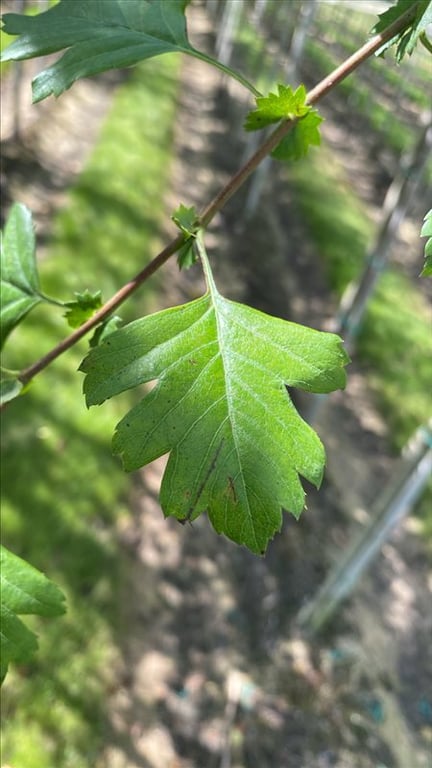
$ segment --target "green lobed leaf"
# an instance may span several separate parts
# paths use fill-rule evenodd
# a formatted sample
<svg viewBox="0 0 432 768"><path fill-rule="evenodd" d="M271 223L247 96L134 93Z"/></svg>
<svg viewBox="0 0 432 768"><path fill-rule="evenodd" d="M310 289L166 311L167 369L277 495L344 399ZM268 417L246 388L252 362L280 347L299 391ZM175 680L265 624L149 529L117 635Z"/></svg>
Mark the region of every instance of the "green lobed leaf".
<svg viewBox="0 0 432 768"><path fill-rule="evenodd" d="M1 370L0 389L0 406L19 396L23 388L23 383L16 377L3 369Z"/></svg>
<svg viewBox="0 0 432 768"><path fill-rule="evenodd" d="M24 614L32 614L51 617L61 615L65 610L63 594L56 585L47 579L44 575L29 564L9 551L4 547L0 545L0 566L1 612L2 628L0 638L1 655L2 657L1 674L3 680L10 661L16 661L21 663L28 660L37 647L36 636L22 622L17 616Z"/></svg>
<svg viewBox="0 0 432 768"><path fill-rule="evenodd" d="M96 329L89 342L89 347L95 347L99 345L103 339L104 339L120 327L123 319L119 316L115 315L110 317L106 320L101 323Z"/></svg>
<svg viewBox="0 0 432 768"><path fill-rule="evenodd" d="M173 213L171 218L179 229L186 235L191 236L195 236L200 226L197 212L194 206L187 207L182 204L181 203L174 213Z"/></svg>
<svg viewBox="0 0 432 768"><path fill-rule="evenodd" d="M306 90L304 85L300 85L295 91L289 86L278 84L278 94L269 93L269 95L264 97L260 96L256 98L256 109L248 113L244 126L246 131L252 131L259 130L271 124L278 122L283 119L291 119L305 115L311 108L306 103Z"/></svg>
<svg viewBox="0 0 432 768"><path fill-rule="evenodd" d="M426 29L432 22L432 0L397 0L397 2L381 14L379 14L379 20L371 31L371 34L378 34L385 31L388 27L398 19L411 8L412 10L412 18L406 28L392 38L377 51L376 55L381 56L391 47L395 44L396 48L395 58L400 63L405 55L411 55L417 43L418 39L426 35Z"/></svg>
<svg viewBox="0 0 432 768"><path fill-rule="evenodd" d="M178 252L177 257L177 262L180 270L189 268L195 264L197 260L196 252L194 247L194 243L192 240L188 240L187 242L182 245Z"/></svg>
<svg viewBox="0 0 432 768"><path fill-rule="evenodd" d="M287 385L315 392L328 392L345 385L344 366L348 359L337 336L320 332L276 318L224 298L216 289L199 234L197 244L203 260L208 286L206 294L195 301L154 314L131 323L112 335L86 357L81 366L86 375L84 389L88 406L99 404L108 398L149 381L159 380L157 384L117 425L113 443L114 452L122 455L125 470L134 470L164 454L170 453L161 488L161 505L166 516L173 516L182 521L195 519L206 509L215 530L258 553L263 553L269 540L281 528L283 507L299 517L304 505L304 491L298 475L319 486L325 462L324 449L317 435L299 416L286 389Z"/></svg>
<svg viewBox="0 0 432 768"><path fill-rule="evenodd" d="M43 300L39 292L39 282L35 254L35 238L31 214L29 210L24 205L17 203L12 206L2 236L1 259L1 298L0 321L0 337L2 346L11 331L25 316L34 306Z"/></svg>
<svg viewBox="0 0 432 768"><path fill-rule="evenodd" d="M68 308L64 316L70 327L75 328L79 327L94 314L94 312L102 306L101 291L97 291L92 293L87 289L83 292L75 292L76 299L73 301L65 302L65 306Z"/></svg>
<svg viewBox="0 0 432 768"><path fill-rule="evenodd" d="M432 276L432 209L425 215L424 222L421 231L421 237L426 237L430 238L426 241L425 248L425 263L422 271L420 276Z"/></svg>
<svg viewBox="0 0 432 768"><path fill-rule="evenodd" d="M285 161L294 159L295 160L299 159L307 154L308 150L311 145L319 146L321 142L321 137L319 127L323 119L316 110L311 109L306 115L296 122L290 131L271 153L274 158Z"/></svg>
<svg viewBox="0 0 432 768"><path fill-rule="evenodd" d="M432 54L432 40L429 39L426 33L426 29L420 34L419 39L420 41L427 51Z"/></svg>
<svg viewBox="0 0 432 768"><path fill-rule="evenodd" d="M189 238L180 248L177 255L177 262L180 269L186 269L192 266L198 260L195 251L193 241L200 227L199 217L194 206L188 207L181 204L173 214L171 218L179 229Z"/></svg>
<svg viewBox="0 0 432 768"><path fill-rule="evenodd" d="M28 660L37 649L38 645L35 634L28 629L19 618L1 602L0 607L1 632L0 637L1 660L0 665L0 684L4 681L10 661L14 661L18 663L23 663Z"/></svg>
<svg viewBox="0 0 432 768"><path fill-rule="evenodd" d="M197 57L225 71L255 93L255 88L238 73L192 47L188 41L185 14L186 0L61 0L58 4L41 14L30 16L6 13L3 18L5 33L20 36L2 52L2 61L31 58L68 49L55 63L37 75L33 82L33 101L37 102L52 94L58 96L73 84L78 78L94 75L109 69L128 67L142 60L170 52L183 52Z"/></svg>

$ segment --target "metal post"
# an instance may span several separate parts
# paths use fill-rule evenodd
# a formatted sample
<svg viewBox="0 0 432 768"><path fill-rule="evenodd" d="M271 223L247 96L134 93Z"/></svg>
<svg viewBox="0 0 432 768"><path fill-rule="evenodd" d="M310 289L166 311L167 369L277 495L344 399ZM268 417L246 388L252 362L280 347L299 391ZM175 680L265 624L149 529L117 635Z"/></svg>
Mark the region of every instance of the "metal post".
<svg viewBox="0 0 432 768"><path fill-rule="evenodd" d="M401 162L401 169L388 188L383 205L383 214L381 224L377 232L374 243L365 258L366 266L359 280L348 285L342 297L337 315L327 329L343 336L345 347L350 355L354 352L355 345L368 304L378 280L388 261L392 244L411 204L415 192L420 188L426 161L432 145L432 114L428 113L422 117L423 126L415 146ZM310 395L305 417L311 423L317 420L323 406L328 401L328 395Z"/></svg>
<svg viewBox="0 0 432 768"><path fill-rule="evenodd" d="M400 172L394 179L388 189L383 206L383 218L373 246L366 258L367 265L359 281L348 286L342 299L339 312L332 330L343 335L347 352L352 352L368 303L378 279L388 260L390 249L399 228L405 217L415 191L419 186L424 170L426 160L432 145L432 121L429 113L414 149L406 160L402 162Z"/></svg>
<svg viewBox="0 0 432 768"><path fill-rule="evenodd" d="M228 65L230 61L233 47L235 33L238 25L243 7L243 0L227 0L224 10L219 33L216 44L217 57L223 64Z"/></svg>
<svg viewBox="0 0 432 768"><path fill-rule="evenodd" d="M408 444L405 455L398 463L392 478L371 509L371 522L359 535L329 575L315 598L300 611L297 621L300 626L307 631L316 633L331 619L339 605L351 592L362 574L370 564L397 525L408 513L419 496L432 472L432 419L429 424L420 428Z"/></svg>

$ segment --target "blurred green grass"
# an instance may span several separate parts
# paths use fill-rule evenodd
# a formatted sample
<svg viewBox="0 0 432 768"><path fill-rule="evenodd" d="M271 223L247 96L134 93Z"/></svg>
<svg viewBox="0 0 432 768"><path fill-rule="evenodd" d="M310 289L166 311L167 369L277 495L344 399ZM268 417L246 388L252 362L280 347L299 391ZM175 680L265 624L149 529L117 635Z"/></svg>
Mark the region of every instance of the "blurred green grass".
<svg viewBox="0 0 432 768"><path fill-rule="evenodd" d="M119 597L122 581L122 557L112 530L128 511L129 480L110 453L107 439L124 410L128 395L88 413L82 395L82 376L76 370L89 345L85 340L57 360L33 382L27 395L11 403L3 418L2 472L3 543L54 579L66 593L68 609L65 618L47 621L28 619L40 636L40 649L30 664L10 671L4 687L3 726L3 760L21 768L69 768L94 765L108 724L105 715L107 691L112 684L118 659ZM66 208L57 215L48 254L40 266L42 287L47 292L69 300L74 290L102 289L104 299L140 269L155 254L158 246L158 227L164 217L163 198L169 174L179 61L178 57L167 56L134 69L115 93L113 104L89 163L70 193ZM4 358L6 367L24 367L70 332L60 310L41 306L11 335ZM154 280L121 312L123 318L153 309Z"/></svg>
<svg viewBox="0 0 432 768"><path fill-rule="evenodd" d="M390 264L383 273L368 307L367 313L359 338L358 350L362 361L368 372L368 381L376 396L389 427L389 437L394 447L399 450L418 426L430 416L430 384L432 373L430 310L424 297L411 281ZM289 177L304 225L314 241L331 286L340 296L350 281L359 277L364 265L364 259L376 229L362 203L356 195L345 172L329 149L323 146L319 151L312 151L303 161L290 166Z"/></svg>

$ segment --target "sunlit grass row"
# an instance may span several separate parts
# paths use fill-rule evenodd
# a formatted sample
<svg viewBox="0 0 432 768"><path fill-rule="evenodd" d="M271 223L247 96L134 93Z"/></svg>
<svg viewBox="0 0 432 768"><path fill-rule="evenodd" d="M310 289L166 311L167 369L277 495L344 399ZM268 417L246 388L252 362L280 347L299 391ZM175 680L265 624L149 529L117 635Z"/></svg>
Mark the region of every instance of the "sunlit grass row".
<svg viewBox="0 0 432 768"><path fill-rule="evenodd" d="M389 425L390 438L396 448L401 448L415 428L428 419L430 408L430 382L432 378L431 341L430 329L431 312L419 289L390 263L383 273L368 307L366 318L359 340L359 351L368 370L369 381L377 396ZM373 240L376 225L371 221L363 204L356 196L342 167L338 165L327 147L314 150L304 161L291 165L289 177L295 191L295 197L305 226L315 242L317 252L323 263L331 286L340 295L349 282L359 276L365 264L365 255Z"/></svg>
<svg viewBox="0 0 432 768"><path fill-rule="evenodd" d="M86 340L61 357L35 380L26 396L12 403L4 416L2 474L4 543L55 580L66 593L68 610L64 619L40 621L28 619L40 635L40 650L29 665L11 671L5 687L3 762L22 768L93 768L107 728L106 698L117 664L116 646L119 632L118 600L122 579L122 558L112 532L123 515L128 514L129 480L110 453L110 436L128 401L127 396L87 412L82 394L82 375L76 371L89 346ZM42 286L47 293L68 300L76 290L100 289L106 299L154 255L158 246L158 227L164 216L163 197L168 180L179 60L169 56L139 66L117 90L111 110L89 163L72 190L65 208L55 219L53 239L40 269ZM60 310L50 307L36 309L10 339L4 362L10 367L24 367L70 332ZM122 314L126 319L134 311L144 312L152 303L153 281Z"/></svg>

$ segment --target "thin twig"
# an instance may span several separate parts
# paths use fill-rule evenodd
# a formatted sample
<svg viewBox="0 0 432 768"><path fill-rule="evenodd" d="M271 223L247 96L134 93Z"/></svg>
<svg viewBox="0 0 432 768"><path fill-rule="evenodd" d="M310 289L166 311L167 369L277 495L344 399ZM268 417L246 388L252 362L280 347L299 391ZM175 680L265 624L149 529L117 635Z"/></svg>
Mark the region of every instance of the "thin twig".
<svg viewBox="0 0 432 768"><path fill-rule="evenodd" d="M103 321L161 267L181 246L186 239L182 233L174 239L141 271L118 291L86 322L57 345L48 353L20 373L18 378L25 385L59 356L74 345L90 331ZM417 4L414 4L410 9L384 31L372 38L313 88L308 95L307 104L315 104L389 40L406 28L415 15ZM286 120L281 123L202 211L199 218L200 226L205 229L216 214L241 187L266 156L270 154L294 125L294 120Z"/></svg>
<svg viewBox="0 0 432 768"><path fill-rule="evenodd" d="M102 322L130 296L152 275L179 249L184 242L185 236L181 234L173 240L129 282L124 285L88 320L36 362L19 374L18 378L23 384L27 384L33 377L45 368L60 355L75 344L84 336Z"/></svg>

